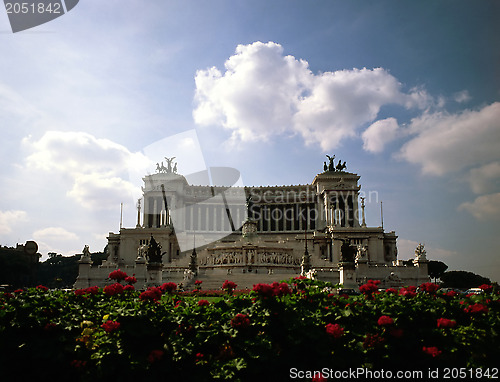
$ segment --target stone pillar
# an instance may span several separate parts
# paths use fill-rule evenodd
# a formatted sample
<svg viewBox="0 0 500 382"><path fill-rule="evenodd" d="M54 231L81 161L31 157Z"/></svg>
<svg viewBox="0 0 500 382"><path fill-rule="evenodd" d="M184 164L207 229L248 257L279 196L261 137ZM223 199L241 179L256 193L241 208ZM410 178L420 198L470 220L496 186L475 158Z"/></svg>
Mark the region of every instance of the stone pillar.
<svg viewBox="0 0 500 382"><path fill-rule="evenodd" d="M137 280L136 289L144 289L147 287L148 281L148 277L145 258L142 256L138 256L138 257L135 262L136 263L135 268L135 276Z"/></svg>
<svg viewBox="0 0 500 382"><path fill-rule="evenodd" d="M194 221L194 204L192 204L187 208L189 208L190 220L190 225L189 230L193 231L195 226Z"/></svg>
<svg viewBox="0 0 500 382"><path fill-rule="evenodd" d="M147 267L147 286L158 286L162 285L162 271L163 265L160 263L148 263L146 267Z"/></svg>
<svg viewBox="0 0 500 382"><path fill-rule="evenodd" d="M205 205L205 209L206 217L205 215L206 230L209 231L210 223L210 213L209 206L207 205Z"/></svg>
<svg viewBox="0 0 500 382"><path fill-rule="evenodd" d="M345 220L345 227L349 227L350 226L349 223L350 214L349 205L349 197L346 197L345 200L344 204Z"/></svg>
<svg viewBox="0 0 500 382"><path fill-rule="evenodd" d="M362 216L362 221L361 225L362 227L366 227L365 212L365 202L364 204L365 199L363 196L361 199Z"/></svg>
<svg viewBox="0 0 500 382"><path fill-rule="evenodd" d="M210 228L212 228L211 231L215 232L217 227L217 219L218 213L217 215L218 209L218 205L214 205L213 208L213 227Z"/></svg>
<svg viewBox="0 0 500 382"><path fill-rule="evenodd" d="M329 206L329 202L328 198L326 194L324 194L323 197L324 210L323 211L323 216L325 223L327 226L330 224L329 219L329 215L330 211Z"/></svg>
<svg viewBox="0 0 500 382"><path fill-rule="evenodd" d="M340 262L339 265L340 278L340 282L343 286L343 288L351 288L355 289L359 287L358 286L356 280L356 271L354 263L346 262Z"/></svg>
<svg viewBox="0 0 500 382"><path fill-rule="evenodd" d="M90 270L92 262L87 256L82 255L81 259L78 261L79 265L79 273L76 281L74 285L74 288L81 289L90 287Z"/></svg>
<svg viewBox="0 0 500 382"><path fill-rule="evenodd" d="M268 205L266 206L270 208L267 208L266 210L267 214L266 218L267 222L267 231L270 232L271 230L271 214L272 210Z"/></svg>
<svg viewBox="0 0 500 382"><path fill-rule="evenodd" d="M145 196L144 197L143 216L143 225L145 228L149 228L149 221L148 217L149 215L150 205L149 198Z"/></svg>
<svg viewBox="0 0 500 382"><path fill-rule="evenodd" d="M153 225L152 223L153 228L157 228L158 227L157 223L158 207L157 199L155 198L154 197L153 206Z"/></svg>
<svg viewBox="0 0 500 382"><path fill-rule="evenodd" d="M354 195L353 198L353 207L354 221L354 225L355 227L359 227L360 226L359 217L359 208L358 199L357 195Z"/></svg>
<svg viewBox="0 0 500 382"><path fill-rule="evenodd" d="M194 230L200 231L201 229L201 210L202 206L198 204L196 206L197 212L196 216L197 224L197 228Z"/></svg>
<svg viewBox="0 0 500 382"><path fill-rule="evenodd" d="M141 211L141 199L138 199L137 208L137 221L136 228L140 228L141 227L140 223Z"/></svg>

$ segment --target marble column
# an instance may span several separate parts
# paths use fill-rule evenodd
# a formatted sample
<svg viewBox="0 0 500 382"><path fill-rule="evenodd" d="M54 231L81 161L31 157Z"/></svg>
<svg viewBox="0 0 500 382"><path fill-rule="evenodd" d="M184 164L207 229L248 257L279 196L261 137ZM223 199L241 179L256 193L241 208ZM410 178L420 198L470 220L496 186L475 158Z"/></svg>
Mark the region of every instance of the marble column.
<svg viewBox="0 0 500 382"><path fill-rule="evenodd" d="M157 228L157 223L158 205L156 197L153 202L153 227L156 228Z"/></svg>

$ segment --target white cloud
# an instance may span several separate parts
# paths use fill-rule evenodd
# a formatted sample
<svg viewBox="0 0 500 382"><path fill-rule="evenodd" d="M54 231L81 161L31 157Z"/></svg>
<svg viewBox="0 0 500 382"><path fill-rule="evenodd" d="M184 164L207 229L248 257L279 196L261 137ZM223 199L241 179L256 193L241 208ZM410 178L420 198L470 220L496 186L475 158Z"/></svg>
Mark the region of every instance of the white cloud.
<svg viewBox="0 0 500 382"><path fill-rule="evenodd" d="M307 144L319 144L324 151L337 147L342 139L354 136L358 128L375 120L381 107L388 104L398 104L408 108L413 107L425 108L432 101L424 89L413 89L408 93L403 93L397 79L381 68L344 70L314 74L310 70L306 61L297 59L292 56L284 56L282 46L273 42L266 43L256 42L249 45L238 45L235 54L226 61L224 74L215 67L198 71L195 78L196 88L195 101L197 105L193 113L194 121L200 125L220 125L232 132L232 139L236 141L265 141L276 135L287 133L291 135L301 134Z"/></svg>
<svg viewBox="0 0 500 382"><path fill-rule="evenodd" d="M24 138L22 143L33 152L28 156L26 161L28 166L48 171L54 170L64 172L68 174L85 173L97 170L104 172L111 171L115 172L124 169L132 154L127 148L107 139L99 139L90 134L83 132L74 132L48 131L37 141L33 141L32 137Z"/></svg>
<svg viewBox="0 0 500 382"><path fill-rule="evenodd" d="M409 130L417 135L404 145L400 152L400 156L409 162L421 165L424 174L440 175L486 164L499 159L500 155L499 147L500 141L500 103L496 102L477 111L468 110L455 114L450 114L442 112L428 113L412 120Z"/></svg>
<svg viewBox="0 0 500 382"><path fill-rule="evenodd" d="M26 161L27 168L62 174L71 180L72 186L67 195L73 198L81 205L90 209L107 209L116 208L117 203L126 199L130 199L135 195L140 194L140 190L122 177L130 168L139 168L149 165L150 161L141 153L133 153L123 146L107 139L99 139L87 133L81 132L70 132L48 131L38 141L34 141L31 137L25 138L23 142L24 147L31 152Z"/></svg>
<svg viewBox="0 0 500 382"><path fill-rule="evenodd" d="M363 143L363 148L368 151L373 153L377 153L382 152L386 144L394 140L397 136L399 128L398 121L394 118L387 118L387 119L376 121L365 130L362 135Z"/></svg>
<svg viewBox="0 0 500 382"><path fill-rule="evenodd" d="M403 239L398 238L397 242L398 250L398 259L403 260L413 259L415 250L419 243L419 242L413 240ZM426 245L423 242L426 252L427 260L434 260L445 261L459 254L455 251Z"/></svg>
<svg viewBox="0 0 500 382"><path fill-rule="evenodd" d="M481 194L490 193L497 189L500 189L500 162L493 162L478 168L475 168L471 170L468 178L472 191L477 194Z"/></svg>
<svg viewBox="0 0 500 382"><path fill-rule="evenodd" d="M454 99L457 103L461 103L468 102L472 98L467 90L463 90L454 94Z"/></svg>
<svg viewBox="0 0 500 382"><path fill-rule="evenodd" d="M500 219L500 193L493 194L485 195L477 197L473 202L467 202L463 203L459 206L459 210L463 210L468 212L473 215L476 219L481 221L498 220Z"/></svg>
<svg viewBox="0 0 500 382"><path fill-rule="evenodd" d="M79 240L79 236L74 233L69 231L64 228L60 227L48 227L35 231L33 234L33 238L36 240L56 242L58 241L63 242L74 241Z"/></svg>
<svg viewBox="0 0 500 382"><path fill-rule="evenodd" d="M80 251L75 247L75 243L81 242L78 235L61 227L47 227L33 232L33 239L37 242L39 249L39 253L44 254L48 252L54 252L65 255L74 255ZM42 257L42 262L46 258Z"/></svg>
<svg viewBox="0 0 500 382"><path fill-rule="evenodd" d="M110 177L104 174L98 173L91 173L77 176L72 189L67 194L83 206L90 209L116 209L119 204L125 200L130 200L141 194L140 189L136 188L129 182L117 177Z"/></svg>
<svg viewBox="0 0 500 382"><path fill-rule="evenodd" d="M0 234L11 234L14 225L21 223L27 219L27 214L25 211L17 210L9 210L7 211L0 211Z"/></svg>

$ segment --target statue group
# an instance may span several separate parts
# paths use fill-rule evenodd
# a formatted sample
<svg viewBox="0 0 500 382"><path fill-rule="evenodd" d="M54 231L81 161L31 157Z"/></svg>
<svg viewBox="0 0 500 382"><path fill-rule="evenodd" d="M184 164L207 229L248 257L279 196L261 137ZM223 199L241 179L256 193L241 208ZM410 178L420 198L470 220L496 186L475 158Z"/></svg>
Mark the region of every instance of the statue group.
<svg viewBox="0 0 500 382"><path fill-rule="evenodd" d="M335 166L334 162L335 156L331 157L328 155L325 156L329 159L329 163L327 166L327 162L324 162L324 171L336 171L341 172L345 170L347 166L345 160L342 164L341 160L339 160L337 165Z"/></svg>
<svg viewBox="0 0 500 382"><path fill-rule="evenodd" d="M170 157L172 158L165 157L166 163L167 161L167 166L164 166L163 161L161 163L156 163L156 171L159 173L177 173L177 162L175 162L172 166L173 160L177 157Z"/></svg>
<svg viewBox="0 0 500 382"><path fill-rule="evenodd" d="M163 254L161 252L161 244L157 243L152 234L150 239L149 244L146 249L146 257L149 263L161 263Z"/></svg>

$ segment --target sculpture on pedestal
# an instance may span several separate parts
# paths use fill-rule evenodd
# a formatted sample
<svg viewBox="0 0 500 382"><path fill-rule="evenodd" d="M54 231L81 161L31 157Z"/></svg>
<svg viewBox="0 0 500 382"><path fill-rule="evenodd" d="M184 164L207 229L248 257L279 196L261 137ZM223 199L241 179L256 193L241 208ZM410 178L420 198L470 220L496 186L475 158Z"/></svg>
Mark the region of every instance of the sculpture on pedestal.
<svg viewBox="0 0 500 382"><path fill-rule="evenodd" d="M161 165L159 164L161 163L156 163L156 172L159 173L177 173L177 162L175 162L172 166L173 160L177 157L170 157L172 158L165 157L166 163L167 161L167 166L165 167L162 160Z"/></svg>
<svg viewBox="0 0 500 382"><path fill-rule="evenodd" d="M331 157L328 155L325 156L329 159L327 160L329 160L328 171L335 171L334 163L333 162L335 158L335 155L332 156L334 157ZM325 169L326 167L326 161L325 163Z"/></svg>
<svg viewBox="0 0 500 382"><path fill-rule="evenodd" d="M358 245L357 247L357 251L356 255L355 260L356 263L365 261L366 263L367 259L367 250L366 246Z"/></svg>
<svg viewBox="0 0 500 382"><path fill-rule="evenodd" d="M147 246L146 256L149 263L161 263L163 254L161 252L161 244L157 243L153 236L151 235L150 241L148 247Z"/></svg>
<svg viewBox="0 0 500 382"><path fill-rule="evenodd" d="M341 239L342 243L341 250L340 258L340 262L345 263L354 263L355 259L355 255L356 249L350 245L350 241L349 239L343 240L345 239Z"/></svg>
<svg viewBox="0 0 500 382"><path fill-rule="evenodd" d="M166 171L167 173L171 173L173 172L172 168L172 164L173 160L177 157L170 157L172 158L165 157L165 159L167 162L167 167ZM175 166L176 168L176 163Z"/></svg>
<svg viewBox="0 0 500 382"><path fill-rule="evenodd" d="M80 262L85 263L90 263L91 261L91 255L89 250L89 246L87 245L85 245L83 251L82 250L82 255L80 259Z"/></svg>
<svg viewBox="0 0 500 382"><path fill-rule="evenodd" d="M426 250L424 249L424 245L421 243L419 243L415 250L415 258L413 259L413 263L415 264L419 262L427 262L426 254Z"/></svg>
<svg viewBox="0 0 500 382"><path fill-rule="evenodd" d="M329 163L328 166L326 162L324 162L324 171L341 172L342 172L347 168L345 160L342 164L341 159L336 166L335 166L334 162L335 156L334 154L332 158L328 155L325 156L328 158Z"/></svg>

